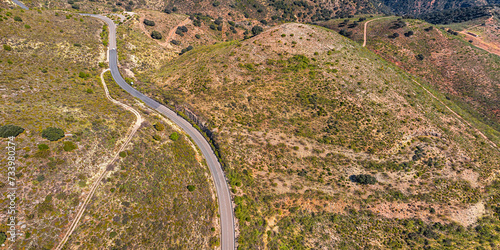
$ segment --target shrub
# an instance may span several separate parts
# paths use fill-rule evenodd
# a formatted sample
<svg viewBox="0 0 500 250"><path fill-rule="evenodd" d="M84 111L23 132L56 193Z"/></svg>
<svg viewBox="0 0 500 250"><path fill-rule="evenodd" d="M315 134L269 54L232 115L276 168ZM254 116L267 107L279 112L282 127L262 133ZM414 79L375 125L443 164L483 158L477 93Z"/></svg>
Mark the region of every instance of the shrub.
<svg viewBox="0 0 500 250"><path fill-rule="evenodd" d="M27 29L30 29L31 27L31 26L26 24L26 25L23 26Z"/></svg>
<svg viewBox="0 0 500 250"><path fill-rule="evenodd" d="M49 148L49 146L45 144L39 144L38 147L38 149L42 151L50 149Z"/></svg>
<svg viewBox="0 0 500 250"><path fill-rule="evenodd" d="M377 182L376 178L370 175L366 174L361 174L359 175L354 175L350 176L351 181L361 184L365 185L368 184L373 184L377 183Z"/></svg>
<svg viewBox="0 0 500 250"><path fill-rule="evenodd" d="M51 141L56 141L64 137L64 132L63 130L59 128L50 127L45 129L42 132L42 137Z"/></svg>
<svg viewBox="0 0 500 250"><path fill-rule="evenodd" d="M74 143L70 141L65 141L63 147L64 151L69 152L75 150L73 149L77 149L77 145L74 144Z"/></svg>
<svg viewBox="0 0 500 250"><path fill-rule="evenodd" d="M162 37L161 33L157 31L153 31L151 34L151 37L154 39L162 39Z"/></svg>
<svg viewBox="0 0 500 250"><path fill-rule="evenodd" d="M45 180L45 176L44 175L40 175L35 179L39 182L41 182Z"/></svg>
<svg viewBox="0 0 500 250"><path fill-rule="evenodd" d="M89 94L91 94L95 92L91 89L89 88L85 90L87 91L86 92Z"/></svg>
<svg viewBox="0 0 500 250"><path fill-rule="evenodd" d="M145 19L144 19L143 23L148 26L155 26L155 22L151 20Z"/></svg>
<svg viewBox="0 0 500 250"><path fill-rule="evenodd" d="M181 42L176 40L172 40L169 42L175 45L180 45L181 43Z"/></svg>
<svg viewBox="0 0 500 250"><path fill-rule="evenodd" d="M177 28L178 31L179 29L179 31L184 33L188 32L188 28L184 26L181 26Z"/></svg>
<svg viewBox="0 0 500 250"><path fill-rule="evenodd" d="M176 141L178 140L180 136L177 132L173 132L169 137L172 141Z"/></svg>
<svg viewBox="0 0 500 250"><path fill-rule="evenodd" d="M0 127L0 137L5 138L12 137L10 136L17 137L20 133L24 132L24 129L18 126L14 125L5 125Z"/></svg>
<svg viewBox="0 0 500 250"><path fill-rule="evenodd" d="M253 27L252 30L252 34L255 36L261 33L262 31L263 33L263 28L257 25Z"/></svg>
<svg viewBox="0 0 500 250"><path fill-rule="evenodd" d="M83 72L79 72L79 77L83 79L86 79L91 76L89 75L91 74Z"/></svg>
<svg viewBox="0 0 500 250"><path fill-rule="evenodd" d="M392 35L388 36L389 38L394 39L398 37L399 37L399 33L393 33Z"/></svg>
<svg viewBox="0 0 500 250"><path fill-rule="evenodd" d="M154 136L153 134L153 139L157 141L161 140L161 137L159 135L155 134Z"/></svg>
<svg viewBox="0 0 500 250"><path fill-rule="evenodd" d="M163 131L165 128L163 124L159 122L153 125L156 130L159 131Z"/></svg>
<svg viewBox="0 0 500 250"><path fill-rule="evenodd" d="M350 31L346 31L345 29L341 29L339 32L339 34L346 37L350 37L352 34L352 32Z"/></svg>
<svg viewBox="0 0 500 250"><path fill-rule="evenodd" d="M416 54L416 59L420 61L421 61L425 58L424 57L422 54L418 54L417 56Z"/></svg>
<svg viewBox="0 0 500 250"><path fill-rule="evenodd" d="M433 30L433 26L428 26L430 27L423 29L427 32L428 32L432 30Z"/></svg>
<svg viewBox="0 0 500 250"><path fill-rule="evenodd" d="M215 30L216 28L217 27L213 24L210 24L209 28L210 26L210 29Z"/></svg>
<svg viewBox="0 0 500 250"><path fill-rule="evenodd" d="M121 151L119 154L119 156L123 158L127 156L127 155L126 151Z"/></svg>
<svg viewBox="0 0 500 250"><path fill-rule="evenodd" d="M224 26L220 25L216 27L218 28L217 29L218 31L222 31L223 27Z"/></svg>
<svg viewBox="0 0 500 250"><path fill-rule="evenodd" d="M267 25L268 24L267 20L262 20L260 21L263 25Z"/></svg>
<svg viewBox="0 0 500 250"><path fill-rule="evenodd" d="M193 185L189 185L188 184L187 189L191 192L195 190L195 186Z"/></svg>
<svg viewBox="0 0 500 250"><path fill-rule="evenodd" d="M22 20L19 16L15 16L14 19L15 21L22 22Z"/></svg>
<svg viewBox="0 0 500 250"><path fill-rule="evenodd" d="M174 12L178 11L178 8L177 7L173 7L172 10Z"/></svg>
<svg viewBox="0 0 500 250"><path fill-rule="evenodd" d="M4 244L5 240L6 242L7 236L5 233L6 232L0 232L0 245Z"/></svg>
<svg viewBox="0 0 500 250"><path fill-rule="evenodd" d="M12 49L12 47L6 44L3 45L4 50L9 51L13 50Z"/></svg>
<svg viewBox="0 0 500 250"><path fill-rule="evenodd" d="M79 5L75 4L74 3L71 7L74 9L79 10L80 9Z"/></svg>
<svg viewBox="0 0 500 250"><path fill-rule="evenodd" d="M218 7L220 4L220 2L218 1L216 1L212 3L213 7Z"/></svg>
<svg viewBox="0 0 500 250"><path fill-rule="evenodd" d="M197 34L196 33L195 38L200 39L201 37L201 35Z"/></svg>
<svg viewBox="0 0 500 250"><path fill-rule="evenodd" d="M403 34L407 37L409 37L415 34L414 33L413 31L409 31Z"/></svg>

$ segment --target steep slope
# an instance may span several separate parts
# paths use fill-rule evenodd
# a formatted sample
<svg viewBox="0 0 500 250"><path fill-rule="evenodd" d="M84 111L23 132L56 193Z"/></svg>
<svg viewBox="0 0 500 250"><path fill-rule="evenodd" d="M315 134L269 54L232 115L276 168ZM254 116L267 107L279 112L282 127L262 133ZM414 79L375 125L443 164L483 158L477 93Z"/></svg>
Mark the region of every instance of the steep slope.
<svg viewBox="0 0 500 250"><path fill-rule="evenodd" d="M428 94L401 70L351 41L323 28L303 24L289 23L272 28L253 38L241 42L237 41L196 48L169 62L159 70L136 74L138 84L153 96L176 108L181 113L194 119L213 139L231 183L236 207L235 213L239 221L239 248L317 248L321 246L366 248L445 246L467 248L483 245L489 236L494 244L497 233L488 226L474 231L470 226L500 223L491 210L498 200L495 174L500 160L498 152L469 127ZM156 86L147 84L154 79Z"/></svg>

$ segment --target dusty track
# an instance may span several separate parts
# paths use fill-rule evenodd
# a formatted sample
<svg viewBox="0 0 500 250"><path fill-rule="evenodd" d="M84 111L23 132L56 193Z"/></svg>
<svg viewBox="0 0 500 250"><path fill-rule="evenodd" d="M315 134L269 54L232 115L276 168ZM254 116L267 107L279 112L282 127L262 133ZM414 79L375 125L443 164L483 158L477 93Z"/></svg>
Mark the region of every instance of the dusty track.
<svg viewBox="0 0 500 250"><path fill-rule="evenodd" d="M110 95L107 86L104 80L103 76L105 72L109 71L109 68L101 73L101 79L105 92L107 99L116 104L120 106L126 110L132 112L137 118L135 124L129 129L127 137L122 145L111 160L106 163L101 165L101 172L98 176L83 203L80 207L76 215L69 228L65 233L63 238L55 249L59 250L63 248L66 242L70 236L77 226L79 221L83 215L90 200L101 182L103 178L107 173L106 168L115 161L119 156L119 152L123 151L142 124L143 119L139 112L134 109L133 108L114 99Z"/></svg>

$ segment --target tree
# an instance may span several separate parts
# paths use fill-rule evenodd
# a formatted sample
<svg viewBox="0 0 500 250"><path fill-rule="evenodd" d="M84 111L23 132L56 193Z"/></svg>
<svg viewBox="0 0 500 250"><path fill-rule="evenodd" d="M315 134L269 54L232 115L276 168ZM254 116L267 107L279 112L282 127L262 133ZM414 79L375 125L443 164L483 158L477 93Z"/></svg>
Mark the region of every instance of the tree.
<svg viewBox="0 0 500 250"><path fill-rule="evenodd" d="M151 20L145 19L144 19L143 23L148 26L155 26L155 22Z"/></svg>
<svg viewBox="0 0 500 250"><path fill-rule="evenodd" d="M153 125L156 130L159 131L163 131L165 128L163 124L159 122L157 122L157 123Z"/></svg>
<svg viewBox="0 0 500 250"><path fill-rule="evenodd" d="M425 58L424 57L422 54L418 54L417 56L416 54L416 59L420 61L421 61Z"/></svg>
<svg viewBox="0 0 500 250"><path fill-rule="evenodd" d="M5 138L12 137L10 136L16 137L23 132L24 132L24 129L21 127L14 125L5 125L0 127L0 137Z"/></svg>
<svg viewBox="0 0 500 250"><path fill-rule="evenodd" d="M19 16L15 16L14 19L15 20L13 21L22 22L22 20Z"/></svg>
<svg viewBox="0 0 500 250"><path fill-rule="evenodd" d="M187 189L191 192L195 190L195 186L193 185L189 185L188 184Z"/></svg>
<svg viewBox="0 0 500 250"><path fill-rule="evenodd" d="M253 27L252 29L252 33L255 37L256 36L261 33L263 32L263 28L260 26L257 25Z"/></svg>
<svg viewBox="0 0 500 250"><path fill-rule="evenodd" d="M153 31L151 34L151 37L154 39L158 39L156 40L162 39L162 37L161 33L157 31Z"/></svg>
<svg viewBox="0 0 500 250"><path fill-rule="evenodd" d="M63 130L59 128L50 127L48 128L47 128L42 131L42 137L49 140L50 141L56 141L64 137L64 132Z"/></svg>
<svg viewBox="0 0 500 250"><path fill-rule="evenodd" d="M177 132L173 132L169 137L172 141L176 141L178 140L180 136Z"/></svg>

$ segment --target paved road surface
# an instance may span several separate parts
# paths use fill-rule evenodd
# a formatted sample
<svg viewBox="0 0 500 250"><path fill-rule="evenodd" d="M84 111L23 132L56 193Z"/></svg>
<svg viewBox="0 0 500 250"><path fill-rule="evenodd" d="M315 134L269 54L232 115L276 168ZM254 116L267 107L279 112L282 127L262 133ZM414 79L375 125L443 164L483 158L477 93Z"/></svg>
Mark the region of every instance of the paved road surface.
<svg viewBox="0 0 500 250"><path fill-rule="evenodd" d="M17 0L11 0L20 7L25 10L29 10L30 9L21 2Z"/></svg>
<svg viewBox="0 0 500 250"><path fill-rule="evenodd" d="M171 110L152 99L146 96L126 83L119 72L117 65L116 34L116 27L112 20L104 16L88 14L82 14L82 15L94 17L102 20L107 23L109 30L109 64L112 76L119 86L133 96L141 100L147 105L167 117L184 130L193 140L200 149L205 158L215 183L218 199L221 229L221 248L224 250L235 250L235 235L233 207L229 190L222 168L217 158L209 144L199 131L192 126L191 124Z"/></svg>

